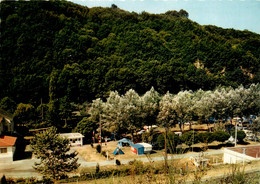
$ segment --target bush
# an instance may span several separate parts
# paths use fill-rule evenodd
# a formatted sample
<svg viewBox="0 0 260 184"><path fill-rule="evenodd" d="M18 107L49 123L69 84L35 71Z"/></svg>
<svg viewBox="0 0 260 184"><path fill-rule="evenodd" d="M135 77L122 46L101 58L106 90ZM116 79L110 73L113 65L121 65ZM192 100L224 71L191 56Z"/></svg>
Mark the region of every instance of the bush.
<svg viewBox="0 0 260 184"><path fill-rule="evenodd" d="M198 142L198 136L196 132L191 131L184 133L181 137L181 142L189 146L189 147L193 144L199 143Z"/></svg>
<svg viewBox="0 0 260 184"><path fill-rule="evenodd" d="M7 184L7 181L5 175L3 175L1 179L1 184Z"/></svg>
<svg viewBox="0 0 260 184"><path fill-rule="evenodd" d="M201 143L206 143L207 144L213 142L214 138L213 134L209 132L204 132L206 133L202 133L198 134L198 138Z"/></svg>
<svg viewBox="0 0 260 184"><path fill-rule="evenodd" d="M98 144L96 148L97 152L100 153L101 153L101 145Z"/></svg>
<svg viewBox="0 0 260 184"><path fill-rule="evenodd" d="M171 132L170 132L168 133L167 134L167 147L168 151L170 151L172 153L176 152L176 148L179 143L180 143L180 139L179 136ZM165 134L160 134L157 139L159 149L163 149L165 146Z"/></svg>
<svg viewBox="0 0 260 184"><path fill-rule="evenodd" d="M100 169L100 167L98 163L96 166L96 174L99 173Z"/></svg>
<svg viewBox="0 0 260 184"><path fill-rule="evenodd" d="M106 157L107 156L105 151L102 151L101 154L102 156Z"/></svg>
<svg viewBox="0 0 260 184"><path fill-rule="evenodd" d="M117 158L115 162L116 164L117 165L121 165L121 163Z"/></svg>
<svg viewBox="0 0 260 184"><path fill-rule="evenodd" d="M223 142L227 140L229 140L227 139L231 136L229 134L223 131L217 131L213 133L213 136L216 141Z"/></svg>
<svg viewBox="0 0 260 184"><path fill-rule="evenodd" d="M246 136L245 132L241 130L238 130L237 133L237 138L238 142L243 142L243 140ZM232 131L231 134L235 139L235 131Z"/></svg>
<svg viewBox="0 0 260 184"><path fill-rule="evenodd" d="M130 172L132 173L130 174L135 174L140 175L138 174L143 174L145 169L144 165L142 161L134 160L131 165L132 165L131 168Z"/></svg>

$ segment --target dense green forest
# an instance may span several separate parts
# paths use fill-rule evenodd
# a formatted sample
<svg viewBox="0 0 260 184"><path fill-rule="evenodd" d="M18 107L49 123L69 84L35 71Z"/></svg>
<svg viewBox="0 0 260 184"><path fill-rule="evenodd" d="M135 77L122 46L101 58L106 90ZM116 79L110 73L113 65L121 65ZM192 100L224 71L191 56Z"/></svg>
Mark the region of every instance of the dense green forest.
<svg viewBox="0 0 260 184"><path fill-rule="evenodd" d="M258 83L260 78L259 74L260 62L260 35L249 31L240 31L232 29L224 29L214 26L201 26L188 18L188 12L182 10L178 12L174 10L161 14L151 14L146 12L138 13L125 11L114 5L109 8L96 7L90 8L64 1L34 1L28 2L16 1L12 2L2 1L0 14L1 22L0 93L0 99L4 99L7 104L20 103L31 104L37 107L40 103L53 105L57 103L63 104L59 108L66 108L67 103L83 104L99 97L105 99L111 91L117 90L121 95L130 89L136 90L139 94L143 94L153 86L159 93L164 94L168 91L175 94L181 90L213 89L219 85L237 87L241 84L248 86L252 83Z"/></svg>

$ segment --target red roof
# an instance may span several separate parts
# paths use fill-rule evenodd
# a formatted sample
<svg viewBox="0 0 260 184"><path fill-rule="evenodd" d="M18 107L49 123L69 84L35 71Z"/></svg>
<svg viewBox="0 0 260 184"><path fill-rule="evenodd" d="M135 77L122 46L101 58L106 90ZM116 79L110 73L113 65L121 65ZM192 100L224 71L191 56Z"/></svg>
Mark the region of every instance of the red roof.
<svg viewBox="0 0 260 184"><path fill-rule="evenodd" d="M17 138L16 137L6 136L0 136L0 147L14 146Z"/></svg>
<svg viewBox="0 0 260 184"><path fill-rule="evenodd" d="M247 155L248 156L256 158L259 158L260 156L260 145L255 145L257 146L249 146L243 147L229 148L230 150L243 154L243 153Z"/></svg>

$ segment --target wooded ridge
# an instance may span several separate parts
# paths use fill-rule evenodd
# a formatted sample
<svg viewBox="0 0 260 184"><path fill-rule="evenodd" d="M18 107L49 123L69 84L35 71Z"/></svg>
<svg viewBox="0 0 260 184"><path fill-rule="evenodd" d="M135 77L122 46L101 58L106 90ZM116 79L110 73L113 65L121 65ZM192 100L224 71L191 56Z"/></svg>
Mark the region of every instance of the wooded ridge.
<svg viewBox="0 0 260 184"><path fill-rule="evenodd" d="M136 90L139 94L143 94L153 86L160 94L164 94L168 91L175 94L181 90L195 90L200 89L211 90L220 85L237 87L241 84L248 86L252 83L258 83L260 78L259 74L260 48L260 35L249 31L240 31L232 29L224 29L214 26L202 26L188 18L188 13L184 10L178 11L169 11L163 14L151 14L146 12L138 13L125 11L114 5L109 8L96 7L90 8L65 1L50 1L12 2L2 1L0 14L1 22L0 92L0 98L9 97L17 103L28 103L39 106L41 98L45 104L51 99L60 99L76 103L90 102L99 97L104 98L108 97L110 91L118 91L121 95L130 89Z"/></svg>

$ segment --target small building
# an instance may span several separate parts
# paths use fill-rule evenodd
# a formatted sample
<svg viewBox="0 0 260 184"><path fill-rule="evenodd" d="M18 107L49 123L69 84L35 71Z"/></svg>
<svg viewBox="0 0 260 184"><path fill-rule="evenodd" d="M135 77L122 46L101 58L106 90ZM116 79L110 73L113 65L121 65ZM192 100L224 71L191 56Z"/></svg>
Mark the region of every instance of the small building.
<svg viewBox="0 0 260 184"><path fill-rule="evenodd" d="M144 154L149 153L152 151L152 145L147 143L138 143L138 144L143 146L144 148Z"/></svg>
<svg viewBox="0 0 260 184"><path fill-rule="evenodd" d="M225 148L224 150L223 161L224 163L228 163L232 164L235 163L251 161L256 160L260 160L260 145L255 145L257 146L249 146L241 147Z"/></svg>
<svg viewBox="0 0 260 184"><path fill-rule="evenodd" d="M148 132L153 128L156 129L154 128L158 128L158 126L156 125L148 126L146 125L142 128Z"/></svg>
<svg viewBox="0 0 260 184"><path fill-rule="evenodd" d="M15 150L16 137L6 136L0 136L0 162L11 162L13 161L13 157Z"/></svg>
<svg viewBox="0 0 260 184"><path fill-rule="evenodd" d="M0 108L0 135L7 133L13 133L14 129L13 115L4 110Z"/></svg>
<svg viewBox="0 0 260 184"><path fill-rule="evenodd" d="M143 155L144 153L144 146L140 144L131 144L131 151L134 153L138 155Z"/></svg>
<svg viewBox="0 0 260 184"><path fill-rule="evenodd" d="M204 168L207 167L209 161L210 160L201 156L195 156L197 157L192 157L190 158L193 162L196 167L200 167Z"/></svg>
<svg viewBox="0 0 260 184"><path fill-rule="evenodd" d="M82 146L83 144L83 137L84 137L82 134L78 133L61 133L60 136L65 138L69 139L69 142L71 146Z"/></svg>

